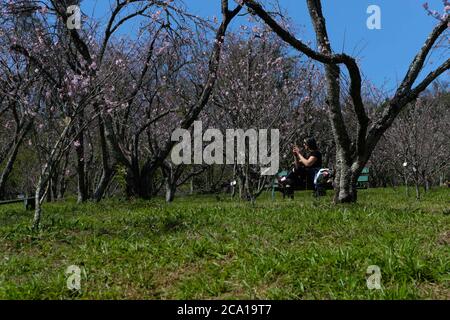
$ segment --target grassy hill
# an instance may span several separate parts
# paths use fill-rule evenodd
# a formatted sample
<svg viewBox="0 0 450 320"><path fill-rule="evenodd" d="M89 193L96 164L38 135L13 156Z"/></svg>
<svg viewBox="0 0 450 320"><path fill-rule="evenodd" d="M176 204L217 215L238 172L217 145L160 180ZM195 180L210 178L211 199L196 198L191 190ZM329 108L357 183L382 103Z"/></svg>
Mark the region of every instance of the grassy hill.
<svg viewBox="0 0 450 320"><path fill-rule="evenodd" d="M335 206L331 204L331 198L313 199L310 193L298 193L295 200L270 199L267 194L254 205L229 199L226 195L220 197L200 196L180 198L168 206L162 200L126 202L116 198L99 204L77 205L72 201L45 205L42 228L38 234L30 230L31 214L18 205L0 207L0 299L289 299L410 299L425 298L450 299L450 193L448 189L435 189L420 202L406 197L403 189L361 190L359 204ZM71 265L82 267L81 292L73 293L66 287L67 276L64 271ZM382 290L368 290L366 283L366 269L372 265L380 266Z"/></svg>

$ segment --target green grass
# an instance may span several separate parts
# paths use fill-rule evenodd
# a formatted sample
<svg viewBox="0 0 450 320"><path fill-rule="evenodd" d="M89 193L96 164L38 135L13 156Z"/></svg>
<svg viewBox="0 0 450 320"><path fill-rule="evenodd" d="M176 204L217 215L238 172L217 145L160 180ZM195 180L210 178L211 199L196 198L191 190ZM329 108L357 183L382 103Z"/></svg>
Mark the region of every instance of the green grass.
<svg viewBox="0 0 450 320"><path fill-rule="evenodd" d="M30 230L31 214L18 205L0 207L0 299L432 299L450 299L450 195L448 189L433 190L421 201L406 199L403 189L361 190L359 204L335 206L330 203L330 196L319 200L313 199L310 193L297 193L295 200L270 199L268 194L253 206L249 203L233 201L225 197L194 197L178 198L174 204L166 205L162 200L125 202L115 199L99 204L87 204L79 206L72 202L45 205L42 228L38 234ZM84 269L81 282L82 290L75 294L67 289L65 271L69 265L78 265ZM382 290L369 290L366 285L366 271L369 265L379 265L382 275Z"/></svg>

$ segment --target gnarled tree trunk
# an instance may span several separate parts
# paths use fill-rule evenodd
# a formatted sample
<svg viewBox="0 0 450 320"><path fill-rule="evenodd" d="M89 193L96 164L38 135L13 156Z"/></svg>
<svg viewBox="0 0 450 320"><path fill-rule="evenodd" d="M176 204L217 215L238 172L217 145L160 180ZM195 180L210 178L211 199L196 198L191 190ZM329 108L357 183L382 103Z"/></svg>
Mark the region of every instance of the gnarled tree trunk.
<svg viewBox="0 0 450 320"><path fill-rule="evenodd" d="M18 154L19 149L22 144L25 137L31 128L34 121L30 121L26 124L25 124L22 130L19 129L14 142L8 156L6 164L1 173L0 178L0 199L3 199L5 195L5 189L8 178L11 173Z"/></svg>

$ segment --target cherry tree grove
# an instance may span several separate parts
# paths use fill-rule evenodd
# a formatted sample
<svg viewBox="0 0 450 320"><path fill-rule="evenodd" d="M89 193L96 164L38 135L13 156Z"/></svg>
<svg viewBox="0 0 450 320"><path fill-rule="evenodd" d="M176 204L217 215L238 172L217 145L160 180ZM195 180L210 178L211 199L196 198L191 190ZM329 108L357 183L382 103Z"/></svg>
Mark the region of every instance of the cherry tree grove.
<svg viewBox="0 0 450 320"><path fill-rule="evenodd" d="M220 3L221 16L217 17L200 17L190 12L188 4L178 0L111 0L107 15L101 19L83 14L81 28L68 28L71 17L66 8L81 5L82 0L0 0L0 199L5 200L22 193L35 199L33 227L38 229L43 215L43 203L75 195L79 203L90 201L100 202L106 197L120 195L128 199L137 198L149 199L163 194L169 203L190 184L190 191L218 192L236 185L240 199L255 201L272 181L273 177L260 175L261 166L248 163L231 165L175 165L169 157L175 144L170 135L179 128L193 131L194 121L202 121L204 128L256 130L275 128L280 131L281 168L289 168L293 161L291 148L305 137L321 132L318 141L324 154L324 166L335 168L335 203L355 202L357 198L356 182L362 170L374 156L389 155L393 145L400 143L399 156L387 166L374 168L378 178L389 175L385 170L392 170L399 178L399 185L405 181L404 161L412 164L406 180L428 187L448 168L448 137L443 134L434 139L424 133L432 127L437 131L448 123L448 92L438 78L450 69L449 58L424 77L419 76L435 47L448 45L448 35L450 3L445 0L443 12L432 9L427 3L424 8L436 25L413 60L394 94L387 95L364 79L356 58L344 53L335 53L329 40L327 27L320 0L306 0L316 38L316 45L302 41L278 3L253 0L210 0ZM420 158L415 150L424 143L437 152L429 152L430 158ZM130 34L125 27L131 25L134 31ZM243 18L248 20L241 25L237 24Z"/></svg>
<svg viewBox="0 0 450 320"><path fill-rule="evenodd" d="M66 153L75 148L79 201L85 201L88 196L88 179L86 157L92 147L92 141L85 144L89 126L96 122L101 150L102 174L92 196L98 200L102 198L109 183L119 164L126 169L127 194L148 195L143 185L167 156L173 144L170 140L160 142L159 149L141 160L141 137L153 124L172 112L166 105L164 97L187 72L184 67L197 63L195 51L210 30L207 23L185 11L184 7L172 1L116 1L105 28L99 28L93 20L81 30L66 27L69 17L66 8L80 1L30 1L2 1L1 6L3 20L1 32L5 37L7 51L4 63L5 67L21 73L18 77L4 80L14 81L26 72L31 82L38 74L38 87L31 88L28 95L16 104L29 106L25 112L35 118L36 129L42 131L35 134L42 164L35 185L36 207L33 226L38 228L41 217L41 205L45 197L51 190L50 182ZM188 129L208 102L216 80L222 45L230 22L242 8L239 4L230 10L228 1L222 0L222 20L215 30L214 42L205 48L209 67L196 84L200 89L195 96L188 97L184 110L177 110L180 115L178 122L181 127ZM122 25L139 16L150 20L141 29L131 45L114 38L114 34ZM127 130L127 123L136 119L140 120L134 128ZM29 125L20 123L15 127L25 129ZM15 146L21 141L11 145L13 155ZM20 62L22 68L11 66ZM19 83L16 87L26 87ZM19 138L22 130L17 130ZM148 149L152 150L151 141Z"/></svg>
<svg viewBox="0 0 450 320"><path fill-rule="evenodd" d="M391 125L403 109L418 98L421 93L426 90L429 85L450 68L450 58L425 77L422 81L417 81L420 73L431 51L443 38L448 41L445 35L448 30L450 19L449 14L439 14L425 5L426 9L437 18L438 22L411 63L406 75L393 96L388 98L383 104L379 113L373 119L369 118L362 95L362 79L361 72L356 59L344 53L337 54L333 52L320 0L307 0L307 5L316 36L317 46L317 51L296 37L282 21L277 21L277 17L282 16L282 11L274 15L272 10L266 10L261 2L253 0L242 0L241 2L250 12L258 17L282 39L292 47L324 65L327 85L327 108L336 148L335 202L341 203L357 201L357 180L382 136ZM356 133L353 137L346 124L342 112L342 102L341 98L342 84L342 65L349 73L349 95L358 126ZM444 12L449 10L448 1L444 1Z"/></svg>

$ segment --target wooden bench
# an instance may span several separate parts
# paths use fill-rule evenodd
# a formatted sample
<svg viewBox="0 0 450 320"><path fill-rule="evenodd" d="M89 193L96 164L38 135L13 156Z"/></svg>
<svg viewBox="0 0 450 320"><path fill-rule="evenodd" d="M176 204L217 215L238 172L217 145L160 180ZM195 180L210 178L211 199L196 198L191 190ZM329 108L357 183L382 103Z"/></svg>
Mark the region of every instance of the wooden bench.
<svg viewBox="0 0 450 320"><path fill-rule="evenodd" d="M23 203L26 210L34 210L35 208L35 197L31 198L23 197L25 198L20 198L13 200L0 201L0 206L3 205L13 204L18 203Z"/></svg>

